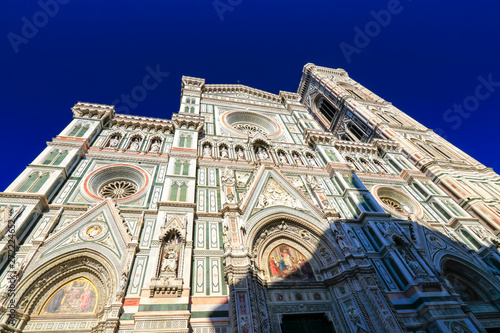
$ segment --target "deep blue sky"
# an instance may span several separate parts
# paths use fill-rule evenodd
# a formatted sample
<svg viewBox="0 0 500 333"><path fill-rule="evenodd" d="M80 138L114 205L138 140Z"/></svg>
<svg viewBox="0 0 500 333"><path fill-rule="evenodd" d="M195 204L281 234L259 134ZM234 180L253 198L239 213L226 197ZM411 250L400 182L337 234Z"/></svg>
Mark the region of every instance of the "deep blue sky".
<svg viewBox="0 0 500 333"><path fill-rule="evenodd" d="M475 94L479 75L500 83L500 2L496 0L460 1L401 0L397 13L391 15L391 22L380 30L348 63L339 46L343 42L354 45L355 26L363 30L374 19L370 12L386 9L392 1L291 1L219 0L219 4L233 3L220 19L212 0L200 1L182 0L136 2L121 0L93 1L62 0L57 13L44 22L41 5L35 1L5 0L0 15L0 107L2 119L0 135L1 165L0 190L5 189L44 148L72 119L70 108L78 101L112 104L122 93L127 94L143 81L147 66L156 67L171 74L129 113L140 115L167 118L178 110L182 75L206 78L207 83L240 83L274 93L297 90L303 65L309 62L329 67L346 69L352 77L428 127L441 128L450 141L486 165L500 171L498 152L500 115L500 86L495 89L455 130L456 120L445 122L443 116L448 108ZM26 19L31 23L35 20L40 27L20 44L16 53L9 37L22 36Z"/></svg>

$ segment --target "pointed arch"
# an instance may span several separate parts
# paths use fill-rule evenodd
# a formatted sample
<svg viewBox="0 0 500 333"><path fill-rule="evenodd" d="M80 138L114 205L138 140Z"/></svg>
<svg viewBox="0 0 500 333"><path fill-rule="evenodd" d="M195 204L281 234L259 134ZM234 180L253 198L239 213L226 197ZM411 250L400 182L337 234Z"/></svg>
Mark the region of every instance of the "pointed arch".
<svg viewBox="0 0 500 333"><path fill-rule="evenodd" d="M60 318L74 319L76 317L95 322L92 326L98 323L98 315L105 319L112 314L110 309L105 309L105 305L111 300L119 285L117 269L106 255L90 249L80 249L54 257L47 261L43 260L43 263L36 262L34 266L28 266L27 270L16 289L16 299L19 310L31 316L26 331L35 331L34 327L37 322L46 320L57 314ZM64 327L59 331L71 331L71 329ZM91 298L93 291L95 298Z"/></svg>
<svg viewBox="0 0 500 333"><path fill-rule="evenodd" d="M247 232L248 247L256 258L256 264L263 274L262 278L271 281L286 280L286 276L273 276L273 268L275 273L284 273L293 280L322 279L307 271L297 260L304 259L310 264L312 269L319 269L332 263L338 258L338 251L334 248L336 243L331 232L327 228L323 229L322 223L310 216L306 217L284 208L280 212L268 215L251 224ZM280 247L292 249L297 252L297 256L293 255L289 249L290 258L288 262L282 262L280 267L280 256L279 252ZM272 256L279 260L272 263Z"/></svg>
<svg viewBox="0 0 500 333"><path fill-rule="evenodd" d="M47 165L51 164L54 159L59 155L60 151L58 150L53 150L47 157L42 164Z"/></svg>
<svg viewBox="0 0 500 333"><path fill-rule="evenodd" d="M178 201L185 202L187 201L187 194L188 186L184 183L180 186L180 190L179 197Z"/></svg>
<svg viewBox="0 0 500 333"><path fill-rule="evenodd" d="M81 129L76 135L76 137L83 137L86 133L88 130L90 126L87 124L85 124Z"/></svg>
<svg viewBox="0 0 500 333"><path fill-rule="evenodd" d="M60 165L64 159L65 159L68 154L68 152L69 151L65 150L62 152L61 153L54 162L53 165Z"/></svg>
<svg viewBox="0 0 500 333"><path fill-rule="evenodd" d="M186 138L186 142L185 147L187 148L191 148L192 142L192 137L191 135L187 135Z"/></svg>
<svg viewBox="0 0 500 333"><path fill-rule="evenodd" d="M74 136L81 130L82 126L80 123L77 123L69 134L69 136Z"/></svg>
<svg viewBox="0 0 500 333"><path fill-rule="evenodd" d="M440 259L439 267L440 271L447 280L449 284L461 297L463 301L467 303L472 302L491 302L499 299L500 292L499 283L492 279L490 275L481 268L475 265L469 261L448 253L447 253Z"/></svg>
<svg viewBox="0 0 500 333"><path fill-rule="evenodd" d="M45 173L41 175L36 182L27 192L34 193L38 192L48 179L50 177L50 173Z"/></svg>
<svg viewBox="0 0 500 333"><path fill-rule="evenodd" d="M170 197L170 201L177 201L179 186L177 183L174 183L171 187Z"/></svg>
<svg viewBox="0 0 500 333"><path fill-rule="evenodd" d="M29 190L32 186L38 179L40 177L40 173L38 172L34 172L29 176L23 184L18 190L18 192L25 192Z"/></svg>

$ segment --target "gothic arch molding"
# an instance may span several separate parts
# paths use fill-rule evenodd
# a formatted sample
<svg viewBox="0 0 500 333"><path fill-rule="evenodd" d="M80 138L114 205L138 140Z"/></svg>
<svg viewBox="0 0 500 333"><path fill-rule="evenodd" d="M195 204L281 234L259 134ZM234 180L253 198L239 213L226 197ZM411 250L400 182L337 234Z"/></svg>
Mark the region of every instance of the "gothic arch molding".
<svg viewBox="0 0 500 333"><path fill-rule="evenodd" d="M110 315L110 305L114 301L115 293L119 287L118 275L111 262L102 254L96 251L90 250L78 250L57 257L34 270L22 279L22 281L17 290L18 300L18 310L33 322L40 320L46 321L52 317L46 314L41 314L42 309L47 301L59 288L76 279L83 278L91 282L97 293L95 311L78 316L78 314L64 314L58 315L66 318L71 321L75 319L75 315L87 321L89 325L95 326L100 321ZM21 326L26 323L20 323Z"/></svg>
<svg viewBox="0 0 500 333"><path fill-rule="evenodd" d="M317 235L324 235L329 229L328 223L324 220L319 219L315 216L311 214L284 206L277 206L275 207L266 208L259 211L248 219L246 223L247 229L246 231L249 244L254 242L256 238L264 227L278 221L289 221L298 225Z"/></svg>
<svg viewBox="0 0 500 333"><path fill-rule="evenodd" d="M491 274L489 274L483 269L472 263L471 260L465 260L452 254L446 253L439 260L440 263L438 267L440 272L443 276L455 275L470 286L486 301L491 301L500 298L500 288L499 283L491 278Z"/></svg>
<svg viewBox="0 0 500 333"><path fill-rule="evenodd" d="M254 263L265 279L269 280L268 259L272 251L279 245L290 246L311 262L311 266L318 272L323 268L335 262L338 258L337 252L332 244L336 244L331 234L329 229L323 230L308 222L308 220L285 214L280 215L261 220L248 234L249 247L253 257ZM316 274L316 280L323 280L321 276Z"/></svg>

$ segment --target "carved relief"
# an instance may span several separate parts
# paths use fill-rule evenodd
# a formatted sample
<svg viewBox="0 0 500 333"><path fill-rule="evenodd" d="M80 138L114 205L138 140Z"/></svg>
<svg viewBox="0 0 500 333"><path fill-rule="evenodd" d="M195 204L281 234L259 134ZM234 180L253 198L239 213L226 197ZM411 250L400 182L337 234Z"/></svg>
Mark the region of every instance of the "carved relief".
<svg viewBox="0 0 500 333"><path fill-rule="evenodd" d="M256 208L263 208L270 207L278 205L282 205L297 209L303 209L302 205L296 198L291 195L274 179L270 178L263 191L260 195L258 199L258 203Z"/></svg>

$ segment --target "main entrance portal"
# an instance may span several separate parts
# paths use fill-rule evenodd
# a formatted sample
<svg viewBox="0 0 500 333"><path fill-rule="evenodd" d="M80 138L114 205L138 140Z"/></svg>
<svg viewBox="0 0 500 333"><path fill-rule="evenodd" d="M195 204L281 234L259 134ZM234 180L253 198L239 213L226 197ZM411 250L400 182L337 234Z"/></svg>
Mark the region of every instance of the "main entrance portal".
<svg viewBox="0 0 500 333"><path fill-rule="evenodd" d="M335 332L332 325L324 314L295 314L291 315L284 315L282 320L281 329L282 333L316 333L320 332L329 333L333 333Z"/></svg>

